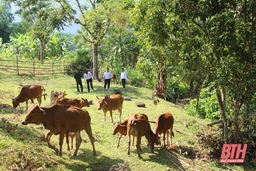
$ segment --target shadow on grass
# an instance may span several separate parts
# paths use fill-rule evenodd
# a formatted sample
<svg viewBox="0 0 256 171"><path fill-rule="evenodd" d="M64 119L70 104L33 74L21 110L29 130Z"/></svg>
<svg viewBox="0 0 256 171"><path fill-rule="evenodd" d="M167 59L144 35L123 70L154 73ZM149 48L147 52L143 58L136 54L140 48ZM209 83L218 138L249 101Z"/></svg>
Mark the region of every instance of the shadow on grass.
<svg viewBox="0 0 256 171"><path fill-rule="evenodd" d="M79 163L79 161L84 162L88 163L87 164L83 163L77 164L76 165L72 164L65 164L67 168L69 168L72 170L84 170L103 171L107 171L111 170L116 171L116 170L121 171L126 171L131 170L128 165L124 160L120 159L113 159L104 155L102 155L102 153L98 151L96 151L96 155L93 155L92 153L92 149L88 149L79 149L79 152L78 156L73 156L69 158L72 159L73 162L71 163Z"/></svg>

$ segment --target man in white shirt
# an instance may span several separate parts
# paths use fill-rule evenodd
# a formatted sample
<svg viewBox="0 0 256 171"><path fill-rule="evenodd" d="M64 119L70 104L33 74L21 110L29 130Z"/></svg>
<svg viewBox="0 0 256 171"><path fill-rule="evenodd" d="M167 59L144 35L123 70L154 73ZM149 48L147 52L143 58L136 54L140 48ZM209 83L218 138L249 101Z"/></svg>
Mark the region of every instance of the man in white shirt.
<svg viewBox="0 0 256 171"><path fill-rule="evenodd" d="M126 87L127 74L124 69L123 67L122 69L120 79L121 82L124 89L125 91Z"/></svg>
<svg viewBox="0 0 256 171"><path fill-rule="evenodd" d="M103 78L104 76L104 90L106 90L106 86L108 86L108 90L110 86L111 77L112 79L112 74L109 70L109 68L107 68L107 69L104 73Z"/></svg>
<svg viewBox="0 0 256 171"><path fill-rule="evenodd" d="M93 77L90 71L85 71L84 76L84 80L87 82L88 92L90 92L90 88L91 86L92 91L93 89L94 91L92 81L92 77Z"/></svg>

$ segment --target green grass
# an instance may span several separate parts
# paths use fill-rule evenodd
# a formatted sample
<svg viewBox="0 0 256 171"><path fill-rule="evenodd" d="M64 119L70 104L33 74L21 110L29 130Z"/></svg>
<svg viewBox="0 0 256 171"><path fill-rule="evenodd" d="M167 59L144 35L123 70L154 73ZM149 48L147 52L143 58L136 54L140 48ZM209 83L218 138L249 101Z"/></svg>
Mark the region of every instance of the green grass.
<svg viewBox="0 0 256 171"><path fill-rule="evenodd" d="M118 135L112 136L113 126L109 114L107 114L107 121L104 122L103 112L98 110L96 103L85 110L89 111L91 118L91 125L94 136L97 140L95 144L97 156L92 155L92 148L88 137L83 130L82 135L83 141L76 157L72 156L74 150L68 152L66 143L63 144L63 156L59 157L52 149L48 148L47 143L41 139L48 131L44 129L42 125L30 125L24 126L20 124L26 115L25 106L24 102L16 110L10 109L0 109L0 153L1 157L0 164L0 170L49 170L56 171L68 170L73 171L96 170L132 170L136 171L143 170L227 170L227 168L231 168L235 170L252 170L248 165L224 165L219 163L218 160L199 160L190 157L193 151L200 151L197 144L196 133L199 131L209 131L205 125L211 121L204 120L187 115L182 108L173 104L160 99L160 102L156 107L150 98L152 91L145 88L139 88L128 85L128 92L123 92L123 96L131 97L132 101L124 101L122 120L127 119L130 114L141 112L147 114L150 120L155 121L158 115L168 111L172 113L175 119L174 128L175 137L173 139L173 143L177 150L170 152L159 146L154 150L154 153L150 153L147 144L146 139L142 138L142 154L143 159L138 159L135 145L131 147L131 154L127 156L127 137L122 137L119 149L117 146ZM113 93L114 89L121 89L121 85L112 85L109 91L103 92L103 82L94 82L95 91L87 94L87 89L85 84L83 84L85 93L77 93L74 77L64 75L54 75L31 77L14 75L7 73L0 73L0 79L1 83L0 90L0 103L11 105L11 99L17 96L21 90L19 85L36 84L40 84L46 89L47 99L43 102L42 106L48 106L50 102L50 92L53 90L66 91L67 97L74 98L87 98L96 102L96 96L103 97L104 95ZM51 142L58 148L58 136L52 135ZM134 105L139 101L146 103L146 108L139 108ZM114 122L118 121L118 112L114 110L113 115ZM154 123L150 126L154 129Z"/></svg>

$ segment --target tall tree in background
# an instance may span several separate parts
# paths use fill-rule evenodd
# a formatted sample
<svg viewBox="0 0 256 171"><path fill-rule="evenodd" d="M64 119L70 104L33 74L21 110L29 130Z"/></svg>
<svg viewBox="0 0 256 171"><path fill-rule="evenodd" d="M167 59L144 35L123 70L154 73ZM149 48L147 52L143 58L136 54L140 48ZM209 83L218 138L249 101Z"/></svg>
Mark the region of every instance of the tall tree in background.
<svg viewBox="0 0 256 171"><path fill-rule="evenodd" d="M91 0L87 3L82 2L78 0L75 0L75 5L66 0L57 0L58 3L62 6L65 11L74 22L75 23L81 25L81 27L82 31L79 32L87 43L88 41L92 46L92 50L93 72L93 79L98 79L96 80L101 81L99 77L98 64L98 49L101 42L103 38L106 34L106 32L109 26L111 16L110 9L110 2L104 1ZM78 12L80 15L78 16L74 15Z"/></svg>
<svg viewBox="0 0 256 171"><path fill-rule="evenodd" d="M141 43L143 51L141 54L143 58L148 59L154 64L153 72L157 73L157 78L154 91L154 94L158 96L166 96L166 88L167 68L171 61L168 57L172 55L171 51L168 48L168 44L170 44L171 39L170 28L168 24L168 18L170 18L172 14L169 12L169 8L168 4L161 1L154 0L150 1L143 0L138 2L137 1L135 8L133 17L132 22L138 36L138 38Z"/></svg>
<svg viewBox="0 0 256 171"><path fill-rule="evenodd" d="M34 38L40 40L40 49L39 58L41 61L41 63L43 63L45 56L44 52L45 46L48 40L49 35L56 29L61 30L69 21L65 14L63 12L62 8L55 5L57 4L55 3L50 0L46 1L36 0L35 1L25 0L19 1L21 0L7 0L7 1L15 3L15 5L19 7L20 9L16 12L21 15L22 19L25 20L31 24L31 26L29 30Z"/></svg>
<svg viewBox="0 0 256 171"><path fill-rule="evenodd" d="M0 1L0 38L2 38L2 43L6 43L9 42L10 38L11 30L11 24L14 18L12 13L11 12L11 5L8 3L1 0Z"/></svg>

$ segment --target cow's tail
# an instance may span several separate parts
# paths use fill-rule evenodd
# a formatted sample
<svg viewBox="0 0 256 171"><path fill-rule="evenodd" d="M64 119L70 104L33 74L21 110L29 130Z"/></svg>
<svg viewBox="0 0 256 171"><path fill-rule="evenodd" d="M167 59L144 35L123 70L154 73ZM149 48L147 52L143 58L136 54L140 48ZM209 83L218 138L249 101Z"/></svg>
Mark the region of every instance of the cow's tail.
<svg viewBox="0 0 256 171"><path fill-rule="evenodd" d="M44 95L44 100L46 100L46 95L48 95L44 92L46 91L44 87L42 85L41 88L43 92L44 90L43 97Z"/></svg>

